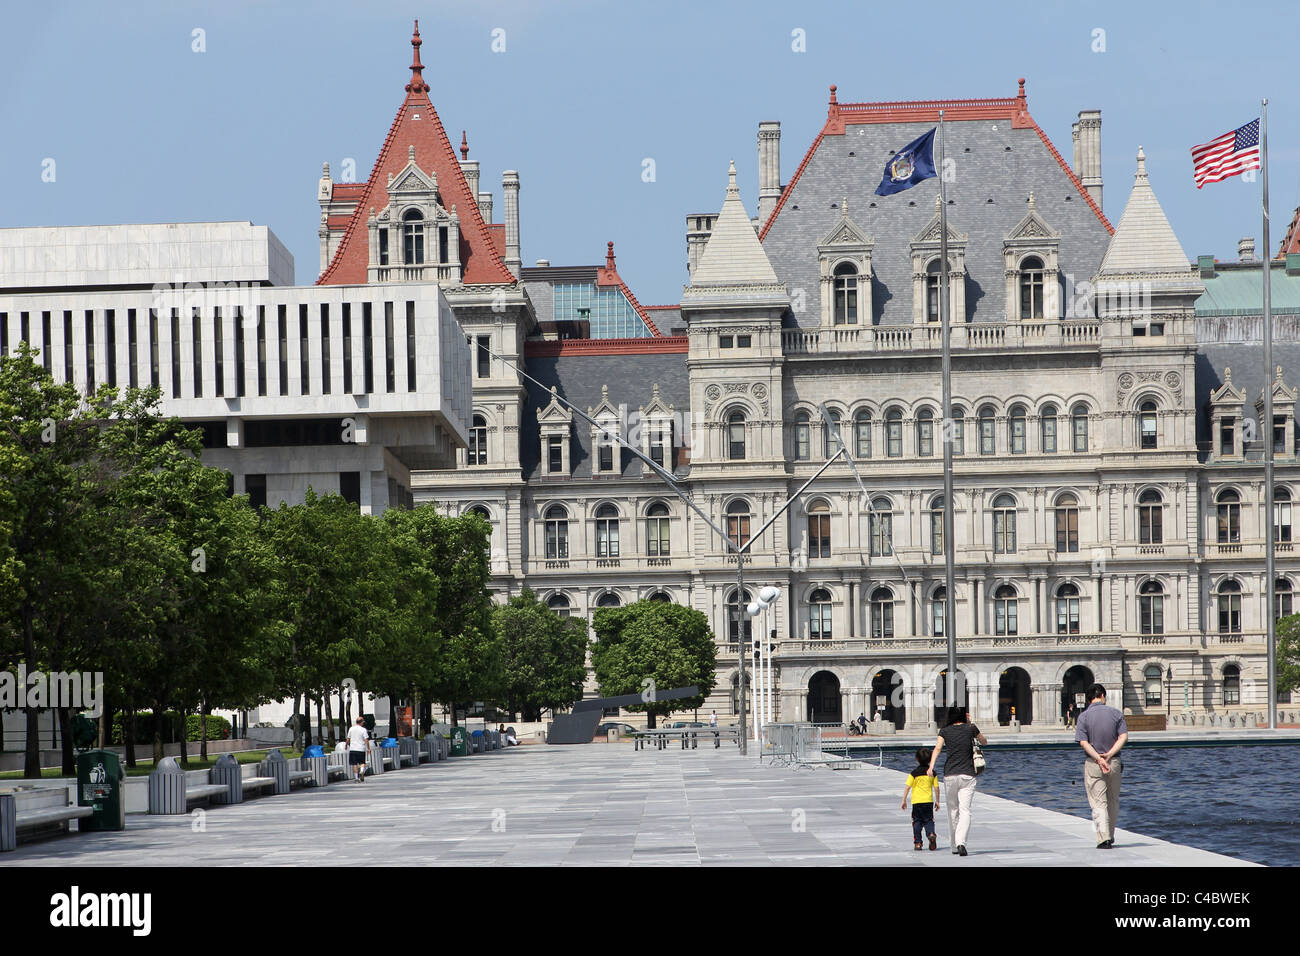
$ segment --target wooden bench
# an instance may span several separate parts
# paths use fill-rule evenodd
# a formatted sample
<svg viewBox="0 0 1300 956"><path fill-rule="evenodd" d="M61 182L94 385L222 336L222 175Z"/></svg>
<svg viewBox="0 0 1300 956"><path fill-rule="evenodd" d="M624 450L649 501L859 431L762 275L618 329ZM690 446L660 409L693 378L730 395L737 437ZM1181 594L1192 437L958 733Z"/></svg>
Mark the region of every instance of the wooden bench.
<svg viewBox="0 0 1300 956"><path fill-rule="evenodd" d="M738 728L720 726L716 728L708 727L683 729L681 741L682 749L698 749L698 743L701 736L707 742L711 741L715 743L715 749L725 740L739 744L740 740Z"/></svg>
<svg viewBox="0 0 1300 956"><path fill-rule="evenodd" d="M50 827L69 832L71 820L92 816L93 808L69 804L69 791L65 788L41 788L21 787L0 793L0 851L10 851L16 848L18 831Z"/></svg>

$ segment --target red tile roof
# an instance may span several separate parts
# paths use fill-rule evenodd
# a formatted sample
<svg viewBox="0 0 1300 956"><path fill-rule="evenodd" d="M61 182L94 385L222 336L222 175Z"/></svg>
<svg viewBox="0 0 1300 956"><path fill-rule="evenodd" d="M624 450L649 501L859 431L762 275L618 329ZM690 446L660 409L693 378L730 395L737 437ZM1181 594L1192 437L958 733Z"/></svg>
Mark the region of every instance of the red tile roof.
<svg viewBox="0 0 1300 956"><path fill-rule="evenodd" d="M1300 253L1300 207L1297 207L1292 220L1282 240L1277 257L1282 260L1289 254L1295 254Z"/></svg>
<svg viewBox="0 0 1300 956"><path fill-rule="evenodd" d="M765 237L825 136L845 134L847 125L905 122L938 122L940 109L944 111L944 121L1008 120L1013 128L1033 128L1044 144L1108 232L1114 233L1113 227L1047 136L1028 112L1024 87L1025 79L1020 78L1018 96L1009 98L903 101L871 103L838 103L837 87L831 84L827 119L789 183L785 186L775 207L759 233L760 240Z"/></svg>
<svg viewBox="0 0 1300 956"><path fill-rule="evenodd" d="M550 357L576 355L610 355L633 354L687 353L689 346L688 337L683 335L616 339L584 339L534 340L525 342L525 357Z"/></svg>
<svg viewBox="0 0 1300 956"><path fill-rule="evenodd" d="M365 284L369 259L367 222L372 207L376 212L388 205L387 186L389 174L395 175L407 164L408 146L414 146L416 163L423 171L436 173L442 205L450 211L454 206L460 221L460 259L463 265L463 281L468 284L515 283L490 230L478 210L477 197L472 196L444 128L429 97L429 86L423 79L419 50L421 42L417 21L411 42L414 50L410 81L406 86L406 96L393 121L363 191L358 194L357 203L334 257L316 284Z"/></svg>

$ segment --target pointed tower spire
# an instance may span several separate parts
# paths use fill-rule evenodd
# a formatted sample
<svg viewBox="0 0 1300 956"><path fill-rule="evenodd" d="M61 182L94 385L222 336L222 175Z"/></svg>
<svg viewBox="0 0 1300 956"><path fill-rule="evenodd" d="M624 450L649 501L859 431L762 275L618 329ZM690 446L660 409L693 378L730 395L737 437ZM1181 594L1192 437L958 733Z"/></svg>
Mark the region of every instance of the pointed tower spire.
<svg viewBox="0 0 1300 956"><path fill-rule="evenodd" d="M466 131L462 129L462 141L460 148L461 157L462 161L467 161L469 149L467 139Z"/></svg>
<svg viewBox="0 0 1300 956"><path fill-rule="evenodd" d="M711 234L691 276L691 287L733 284L755 284L776 285L778 280L741 200L736 178L736 168L733 160L729 167L725 199Z"/></svg>
<svg viewBox="0 0 1300 956"><path fill-rule="evenodd" d="M409 94L427 94L431 89L425 82L422 75L423 66L420 59L419 49L422 43L419 32L417 19L414 23L414 31L411 42L413 49L413 61L410 68L412 72L411 81L404 87Z"/></svg>
<svg viewBox="0 0 1300 956"><path fill-rule="evenodd" d="M611 272L616 271L615 266L614 241L607 241L607 250L605 268Z"/></svg>
<svg viewBox="0 0 1300 956"><path fill-rule="evenodd" d="M1144 149L1138 148L1133 189L1102 261L1098 275L1126 275L1187 274L1190 269L1190 263L1150 185Z"/></svg>

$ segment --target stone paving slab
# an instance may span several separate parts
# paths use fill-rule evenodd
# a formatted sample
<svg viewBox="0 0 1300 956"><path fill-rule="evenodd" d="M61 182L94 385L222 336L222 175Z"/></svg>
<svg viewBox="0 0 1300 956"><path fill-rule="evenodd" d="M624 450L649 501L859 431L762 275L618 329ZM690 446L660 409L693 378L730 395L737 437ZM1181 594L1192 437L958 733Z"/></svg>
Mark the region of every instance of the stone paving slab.
<svg viewBox="0 0 1300 956"><path fill-rule="evenodd" d="M966 859L948 851L946 809L937 814L940 852L912 851L910 813L899 808L905 773L864 763L844 770L772 767L732 750L640 751L624 744L559 747L533 746L472 756L384 774L359 785L351 781L209 809L202 816L203 831L195 832L196 817L129 815L126 832L78 834L26 844L0 857L0 866L242 866L430 864L475 866L552 865L592 866L835 865L898 866L1241 866L1243 861L1119 829L1113 851L1096 850L1090 821L977 793Z"/></svg>

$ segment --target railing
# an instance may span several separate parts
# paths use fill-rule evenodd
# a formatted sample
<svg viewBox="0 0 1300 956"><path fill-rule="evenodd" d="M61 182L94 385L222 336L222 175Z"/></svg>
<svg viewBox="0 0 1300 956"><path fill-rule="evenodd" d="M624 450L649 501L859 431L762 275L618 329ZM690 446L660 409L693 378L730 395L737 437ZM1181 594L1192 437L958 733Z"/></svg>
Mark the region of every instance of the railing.
<svg viewBox="0 0 1300 956"><path fill-rule="evenodd" d="M596 560L596 568L617 568L621 566L619 558L602 558Z"/></svg>
<svg viewBox="0 0 1300 956"><path fill-rule="evenodd" d="M1153 555L1164 554L1165 550L1163 546L1140 546L1137 552L1141 555Z"/></svg>
<svg viewBox="0 0 1300 956"><path fill-rule="evenodd" d="M941 347L942 331L937 324L928 323L921 325L872 326L868 325L805 329L789 329L782 332L783 352L794 355L879 351L883 352L936 350ZM1024 322L972 322L952 326L951 337L952 348L973 350L1033 347L1072 347L1096 345L1100 343L1100 324L1095 321L1037 321Z"/></svg>
<svg viewBox="0 0 1300 956"><path fill-rule="evenodd" d="M566 560L545 560L545 567L547 570L568 569L570 563Z"/></svg>
<svg viewBox="0 0 1300 956"><path fill-rule="evenodd" d="M801 640L784 641L779 646L779 653L786 655L803 654L871 653L892 654L903 650L922 651L942 650L947 647L946 639L941 637L914 637L893 639ZM1116 634L1085 634L1081 635L1031 635L1009 636L977 635L960 637L960 645L965 648L1047 648L1087 646L1115 648L1120 646L1120 636Z"/></svg>

